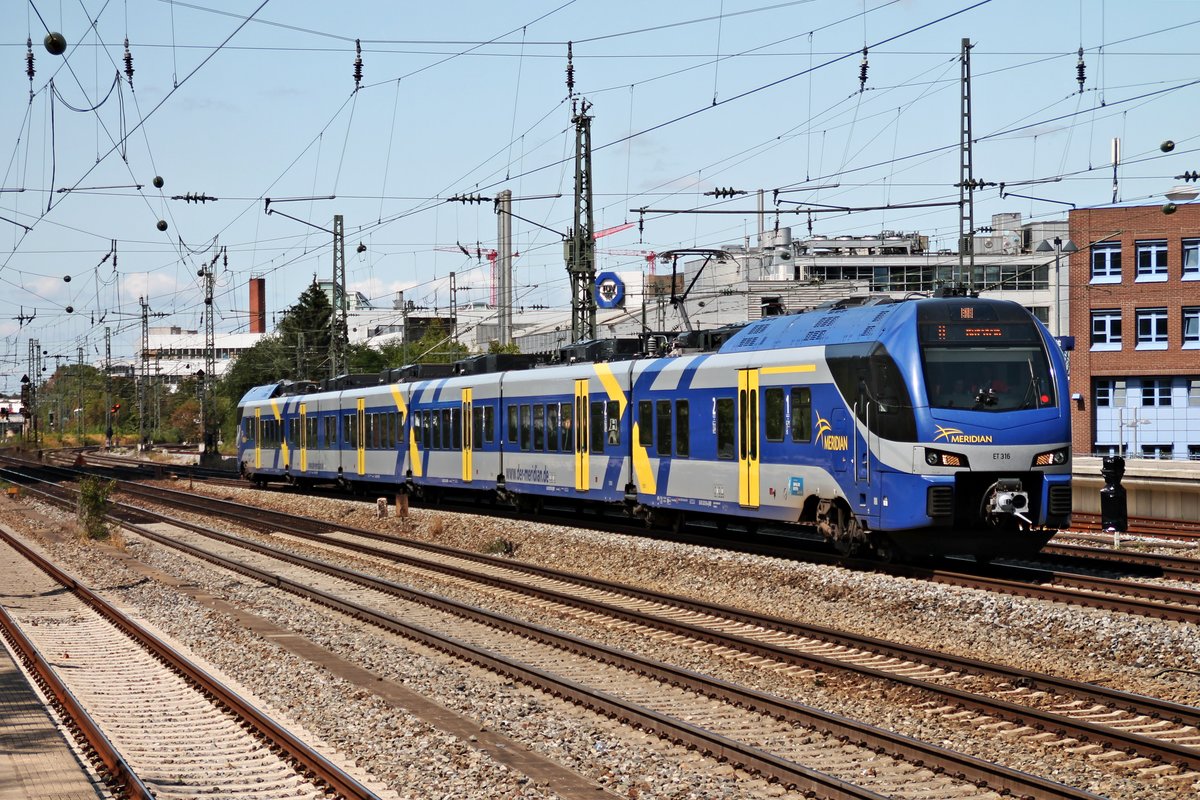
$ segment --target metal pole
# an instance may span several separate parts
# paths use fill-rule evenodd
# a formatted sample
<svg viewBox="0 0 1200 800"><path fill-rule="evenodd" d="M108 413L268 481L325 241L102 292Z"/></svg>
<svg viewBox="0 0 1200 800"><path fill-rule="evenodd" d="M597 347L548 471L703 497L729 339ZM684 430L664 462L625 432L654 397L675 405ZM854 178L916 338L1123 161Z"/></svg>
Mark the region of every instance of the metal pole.
<svg viewBox="0 0 1200 800"><path fill-rule="evenodd" d="M498 216L498 310L498 340L501 347L510 344L512 340L512 230L511 211L512 195L510 190L503 190L497 194L496 205Z"/></svg>

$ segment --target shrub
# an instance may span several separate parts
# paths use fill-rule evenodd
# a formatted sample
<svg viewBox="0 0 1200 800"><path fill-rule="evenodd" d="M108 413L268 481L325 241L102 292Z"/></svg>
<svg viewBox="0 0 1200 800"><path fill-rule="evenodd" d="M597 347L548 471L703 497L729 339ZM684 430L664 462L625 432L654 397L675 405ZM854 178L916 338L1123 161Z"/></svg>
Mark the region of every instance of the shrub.
<svg viewBox="0 0 1200 800"><path fill-rule="evenodd" d="M80 483L77 515L85 537L89 539L98 540L109 539L110 533L105 517L109 497L115 487L115 482L92 477L85 477Z"/></svg>

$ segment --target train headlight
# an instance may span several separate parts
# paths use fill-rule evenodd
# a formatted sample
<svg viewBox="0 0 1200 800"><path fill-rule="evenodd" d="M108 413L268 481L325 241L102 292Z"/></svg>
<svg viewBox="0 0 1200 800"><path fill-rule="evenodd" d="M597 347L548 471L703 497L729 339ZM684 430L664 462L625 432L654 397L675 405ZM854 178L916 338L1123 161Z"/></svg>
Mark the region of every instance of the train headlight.
<svg viewBox="0 0 1200 800"><path fill-rule="evenodd" d="M1066 463L1069 455L1069 447L1065 447L1054 450L1041 453L1035 456L1032 463L1032 467L1058 466Z"/></svg>
<svg viewBox="0 0 1200 800"><path fill-rule="evenodd" d="M944 467L965 468L970 465L966 456L961 454L938 450L930 448L925 448L925 460L928 465L933 466Z"/></svg>

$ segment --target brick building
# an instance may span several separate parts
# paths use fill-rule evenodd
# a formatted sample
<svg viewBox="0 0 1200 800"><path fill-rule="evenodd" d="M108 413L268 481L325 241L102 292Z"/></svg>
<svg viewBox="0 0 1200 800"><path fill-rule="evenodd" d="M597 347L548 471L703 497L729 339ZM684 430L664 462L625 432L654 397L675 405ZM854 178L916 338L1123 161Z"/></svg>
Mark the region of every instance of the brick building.
<svg viewBox="0 0 1200 800"><path fill-rule="evenodd" d="M1080 249L1070 259L1070 330L1077 342L1070 356L1070 385L1076 408L1073 430L1074 454L1122 454L1128 457L1200 459L1200 204L1179 204L1176 214L1163 214L1162 205L1074 210L1069 215L1070 237Z"/></svg>

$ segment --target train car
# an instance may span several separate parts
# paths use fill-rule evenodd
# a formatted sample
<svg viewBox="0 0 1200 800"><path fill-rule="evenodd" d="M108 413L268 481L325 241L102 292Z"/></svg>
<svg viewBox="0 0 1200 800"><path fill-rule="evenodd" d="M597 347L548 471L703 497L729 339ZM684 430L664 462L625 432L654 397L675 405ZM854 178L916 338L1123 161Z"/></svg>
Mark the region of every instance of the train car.
<svg viewBox="0 0 1200 800"><path fill-rule="evenodd" d="M716 352L470 374L379 385L289 397L281 384L251 390L240 404L239 463L252 480L334 480L354 486L388 485L424 493L474 491L533 510L548 501L619 504L654 523L677 524L690 516L707 515L752 527L763 521L813 526L843 552L881 555L963 553L987 557L1036 551L1070 518L1070 398L1061 351L1042 325L1012 302L955 296L828 307L754 322L727 339Z"/></svg>

